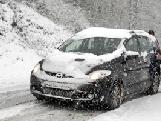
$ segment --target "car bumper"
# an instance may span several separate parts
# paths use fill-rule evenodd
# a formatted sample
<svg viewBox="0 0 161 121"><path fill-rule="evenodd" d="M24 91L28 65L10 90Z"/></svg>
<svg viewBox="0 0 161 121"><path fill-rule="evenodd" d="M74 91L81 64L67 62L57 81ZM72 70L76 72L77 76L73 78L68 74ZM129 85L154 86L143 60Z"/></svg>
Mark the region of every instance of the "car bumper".
<svg viewBox="0 0 161 121"><path fill-rule="evenodd" d="M60 96L58 96L50 94L44 94L39 91L36 90L31 92L34 96L40 96L45 98L43 99L47 98L51 98L60 100L65 101L84 101L82 102L86 101L84 102L88 101L92 101L94 99L82 98L74 99L72 98Z"/></svg>
<svg viewBox="0 0 161 121"><path fill-rule="evenodd" d="M60 100L77 101L90 101L94 102L98 101L98 99L97 94L93 91L91 91L94 93L91 93L92 97L93 98L88 98L89 93L87 93L94 89L94 86L89 84L88 86L87 84L83 85L75 86L78 88L73 88L74 89L68 90L68 89L63 87L63 88L58 87L54 88L49 88L51 90L49 91L45 91L46 88L48 88L48 87L43 87L43 84L45 81L33 75L31 75L31 77L30 81L31 81L30 85L30 89L31 93L35 96L40 96L44 98L44 99L47 98L52 98ZM79 88L83 90L81 91L79 90L78 87ZM74 86L73 86L71 87L76 87Z"/></svg>

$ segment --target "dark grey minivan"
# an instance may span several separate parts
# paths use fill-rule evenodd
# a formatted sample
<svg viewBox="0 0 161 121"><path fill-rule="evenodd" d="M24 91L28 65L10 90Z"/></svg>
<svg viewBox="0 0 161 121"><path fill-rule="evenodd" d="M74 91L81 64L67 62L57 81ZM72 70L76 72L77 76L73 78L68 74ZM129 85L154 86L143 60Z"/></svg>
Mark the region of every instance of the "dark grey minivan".
<svg viewBox="0 0 161 121"><path fill-rule="evenodd" d="M157 61L156 56L156 50L158 47L155 37L146 32L142 30L132 30L114 29L110 29L99 27L93 27L84 30L74 35L73 37L66 41L56 50L45 59L41 61L36 65L31 73L31 81L30 85L31 93L38 99L46 99L50 98L60 100L76 102L75 103L78 107L83 103L91 102L94 103L96 102L110 109L114 109L118 107L123 103L124 99L129 98L129 96L133 96L141 93L154 94L158 92L160 81L160 66Z"/></svg>

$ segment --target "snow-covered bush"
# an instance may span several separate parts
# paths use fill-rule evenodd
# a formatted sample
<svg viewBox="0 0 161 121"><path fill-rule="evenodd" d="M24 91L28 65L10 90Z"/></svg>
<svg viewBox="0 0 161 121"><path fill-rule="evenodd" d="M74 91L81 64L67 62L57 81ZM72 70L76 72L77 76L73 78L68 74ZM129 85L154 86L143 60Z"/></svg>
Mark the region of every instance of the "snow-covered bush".
<svg viewBox="0 0 161 121"><path fill-rule="evenodd" d="M10 8L12 9L14 13L12 26L16 31L18 35L22 38L24 45L25 43L28 47L39 50L47 50L52 47L53 47L61 42L62 42L62 40L66 39L71 36L71 33L67 32L67 30L61 26L59 26L55 24L51 21L46 18L41 16L33 10L21 4L16 3L18 4L13 3L15 4L10 4Z"/></svg>
<svg viewBox="0 0 161 121"><path fill-rule="evenodd" d="M33 8L42 15L47 17L53 21L57 24L59 24L65 26L70 30L74 32L77 32L90 26L90 24L87 19L86 16L86 12L78 6L74 6L71 4L66 3L64 0L17 0L15 1L22 2L28 6L32 7Z"/></svg>

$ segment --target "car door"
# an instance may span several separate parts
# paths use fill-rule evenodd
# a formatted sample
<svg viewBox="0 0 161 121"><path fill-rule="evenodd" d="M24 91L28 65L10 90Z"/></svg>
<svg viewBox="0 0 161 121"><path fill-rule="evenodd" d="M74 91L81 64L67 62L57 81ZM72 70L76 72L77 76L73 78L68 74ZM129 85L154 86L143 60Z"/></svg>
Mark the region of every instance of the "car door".
<svg viewBox="0 0 161 121"><path fill-rule="evenodd" d="M138 41L136 37L134 35L133 37L129 39L124 42L124 45L126 49L126 54L125 52L126 58L126 62L123 67L124 67L124 72L123 76L125 83L125 92L128 96L128 94L132 94L136 93L140 91L140 87L139 83L140 79L139 81L140 75L138 69L139 63L140 65L140 50Z"/></svg>
<svg viewBox="0 0 161 121"><path fill-rule="evenodd" d="M150 86L151 84L149 71L150 59L150 58L154 53L153 46L153 42L151 42L149 38L145 36L138 36L138 41L140 46L141 52L140 60L140 64L138 68L139 68L140 78L139 77L141 84L140 83L142 90L142 91L147 90Z"/></svg>

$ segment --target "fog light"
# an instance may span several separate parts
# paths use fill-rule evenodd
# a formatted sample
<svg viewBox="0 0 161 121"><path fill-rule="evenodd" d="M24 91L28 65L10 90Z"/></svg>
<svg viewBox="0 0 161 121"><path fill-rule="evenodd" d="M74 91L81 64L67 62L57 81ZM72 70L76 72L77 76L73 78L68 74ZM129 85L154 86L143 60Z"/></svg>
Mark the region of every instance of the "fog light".
<svg viewBox="0 0 161 121"><path fill-rule="evenodd" d="M95 98L94 97L94 95L92 94L88 94L88 98L91 99Z"/></svg>

